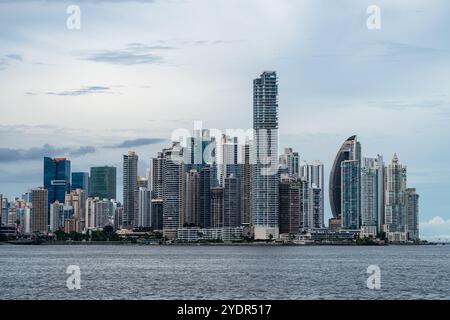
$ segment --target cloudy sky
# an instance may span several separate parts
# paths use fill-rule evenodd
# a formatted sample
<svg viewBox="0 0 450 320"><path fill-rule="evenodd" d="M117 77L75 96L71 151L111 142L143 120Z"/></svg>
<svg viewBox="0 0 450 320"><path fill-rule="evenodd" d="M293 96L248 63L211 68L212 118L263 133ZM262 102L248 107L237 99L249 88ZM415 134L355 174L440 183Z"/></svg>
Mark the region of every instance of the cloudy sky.
<svg viewBox="0 0 450 320"><path fill-rule="evenodd" d="M252 80L265 70L277 70L279 77L280 124L280 147L293 146L307 162L318 159L325 164L327 175L336 151L348 136L357 134L365 156L383 155L389 162L395 151L408 169L408 186L417 188L420 198L421 236L429 238L450 238L450 40L450 3L446 0L343 0L339 1L311 0L208 0L100 1L0 0L0 192L9 197L17 196L31 188L42 184L42 159L43 155L71 157L73 171L87 171L92 165L116 165L121 170L121 155L132 149L140 155L140 173L144 173L150 157L169 143L171 132L178 128L192 129L194 120L202 120L204 127L223 129L232 128L250 128L252 124ZM369 30L366 25L368 6L373 4L381 7L381 30ZM81 29L67 29L67 7L75 3L81 10ZM332 216L327 203L326 218Z"/></svg>

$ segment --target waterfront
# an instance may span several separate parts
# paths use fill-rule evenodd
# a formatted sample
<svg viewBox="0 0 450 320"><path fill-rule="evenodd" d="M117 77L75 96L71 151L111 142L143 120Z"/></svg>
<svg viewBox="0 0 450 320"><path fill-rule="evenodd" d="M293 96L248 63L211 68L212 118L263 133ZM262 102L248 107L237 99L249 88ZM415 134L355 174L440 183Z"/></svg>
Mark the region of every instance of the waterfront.
<svg viewBox="0 0 450 320"><path fill-rule="evenodd" d="M0 299L450 299L450 246L295 246L118 246L114 245L40 246L25 246L1 245L0 250ZM69 290L66 286L66 268L70 265L78 265L81 270L81 290ZM381 290L369 290L366 285L368 265L378 265L381 270Z"/></svg>

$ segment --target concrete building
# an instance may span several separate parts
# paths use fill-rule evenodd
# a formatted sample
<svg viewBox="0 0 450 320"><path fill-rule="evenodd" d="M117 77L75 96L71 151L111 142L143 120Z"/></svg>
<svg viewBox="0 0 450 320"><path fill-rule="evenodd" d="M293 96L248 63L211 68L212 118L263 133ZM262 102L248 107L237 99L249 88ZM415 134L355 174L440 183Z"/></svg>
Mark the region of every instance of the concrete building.
<svg viewBox="0 0 450 320"><path fill-rule="evenodd" d="M127 155L123 155L123 204L124 210L123 223L123 227L132 229L135 224L135 218L136 192L138 189L138 156L134 151L129 151Z"/></svg>
<svg viewBox="0 0 450 320"><path fill-rule="evenodd" d="M48 207L49 209L48 202L49 197L48 194L48 190L41 187L32 189L32 200L31 223L31 233L42 233L46 234L48 231L49 220L48 217Z"/></svg>

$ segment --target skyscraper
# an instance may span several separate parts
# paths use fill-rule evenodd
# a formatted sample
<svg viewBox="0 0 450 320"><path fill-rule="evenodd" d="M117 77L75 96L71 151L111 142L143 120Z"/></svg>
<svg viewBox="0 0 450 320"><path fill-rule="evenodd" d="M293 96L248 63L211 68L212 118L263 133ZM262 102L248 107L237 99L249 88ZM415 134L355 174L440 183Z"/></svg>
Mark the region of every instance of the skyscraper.
<svg viewBox="0 0 450 320"><path fill-rule="evenodd" d="M361 170L361 226L368 227L373 227L372 234L376 234L381 231L381 227L384 222L384 164L382 156L378 155L377 158L364 158Z"/></svg>
<svg viewBox="0 0 450 320"><path fill-rule="evenodd" d="M3 215L3 196L0 192L0 227L3 223L3 219L2 221Z"/></svg>
<svg viewBox="0 0 450 320"><path fill-rule="evenodd" d="M211 227L216 228L224 227L223 226L224 203L224 188L222 187L213 187L211 190Z"/></svg>
<svg viewBox="0 0 450 320"><path fill-rule="evenodd" d="M385 215L386 232L400 232L404 233L407 232L406 227L407 221L406 217L405 202L406 176L406 167L400 164L399 160L396 154L395 154L390 164L387 166L386 171Z"/></svg>
<svg viewBox="0 0 450 320"><path fill-rule="evenodd" d="M262 239L277 238L279 233L278 226L278 127L278 82L276 72L263 72L260 77L254 80L253 107L253 124L255 148L252 150L256 153L253 158L255 161L252 172L252 206L251 211L252 221L255 231L255 239Z"/></svg>
<svg viewBox="0 0 450 320"><path fill-rule="evenodd" d="M289 177L281 179L279 186L279 222L280 234L288 234L292 237L299 233L300 207L300 185L299 181L295 178L290 178Z"/></svg>
<svg viewBox="0 0 450 320"><path fill-rule="evenodd" d="M136 213L134 223L134 227L145 227L147 228L151 227L152 203L151 193L150 189L144 187L140 187L136 192Z"/></svg>
<svg viewBox="0 0 450 320"><path fill-rule="evenodd" d="M205 165L200 170L200 203L199 207L200 212L199 225L204 228L209 228L211 224L211 165Z"/></svg>
<svg viewBox="0 0 450 320"><path fill-rule="evenodd" d="M405 205L407 224L408 240L417 241L419 240L419 224L418 220L419 208L419 196L416 192L416 188L407 188L405 191Z"/></svg>
<svg viewBox="0 0 450 320"><path fill-rule="evenodd" d="M342 229L360 229L360 162L357 160L346 160L341 163L341 211Z"/></svg>
<svg viewBox="0 0 450 320"><path fill-rule="evenodd" d="M81 189L88 193L89 190L89 173L87 172L72 172L72 182L71 189Z"/></svg>
<svg viewBox="0 0 450 320"><path fill-rule="evenodd" d="M183 225L192 226L198 226L200 223L200 174L195 168L185 174L184 202L184 218Z"/></svg>
<svg viewBox="0 0 450 320"><path fill-rule="evenodd" d="M31 232L36 233L48 233L49 220L48 211L49 211L48 200L49 199L48 190L43 188L36 188L32 190L32 200L31 223Z"/></svg>
<svg viewBox="0 0 450 320"><path fill-rule="evenodd" d="M333 225L341 225L342 203L342 196L341 165L342 161L352 160L360 162L361 160L361 146L357 139L356 135L348 138L343 144L339 150L335 158L333 165L331 169L329 183L329 197L331 209L334 218L330 222L330 227Z"/></svg>
<svg viewBox="0 0 450 320"><path fill-rule="evenodd" d="M250 157L251 147L249 143L245 143L242 148L242 163L240 166L240 179L241 187L240 185L241 202L240 206L241 212L241 223L246 224L250 224L251 220L251 168Z"/></svg>
<svg viewBox="0 0 450 320"><path fill-rule="evenodd" d="M110 200L112 199L116 199L116 190L117 172L116 167L108 166L102 166L98 167L90 167L90 178L89 197L97 197L100 199L106 199Z"/></svg>
<svg viewBox="0 0 450 320"><path fill-rule="evenodd" d="M134 151L129 151L127 155L123 155L123 202L124 210L123 225L128 228L133 228L135 215L136 193L138 186L138 174L138 156Z"/></svg>
<svg viewBox="0 0 450 320"><path fill-rule="evenodd" d="M163 163L163 235L170 239L175 239L177 230L182 225L184 213L183 202L184 176L183 149L179 142L174 142L171 148L165 149L163 151L163 155L165 159Z"/></svg>
<svg viewBox="0 0 450 320"><path fill-rule="evenodd" d="M308 209L305 224L307 228L324 228L324 167L321 162L316 160L309 164L304 161L301 161L299 167L300 167L299 171L300 176L307 181L308 185L308 200L309 202L307 207Z"/></svg>
<svg viewBox="0 0 450 320"><path fill-rule="evenodd" d="M163 171L164 163L165 159L162 152L159 152L156 158L152 158L151 161L151 179L150 183L152 192L152 198L155 199L163 199Z"/></svg>
<svg viewBox="0 0 450 320"><path fill-rule="evenodd" d="M69 159L63 158L56 158L44 157L44 175L43 180L44 188L48 190L48 200L47 219L50 220L50 204L56 202L54 201L58 201L63 204L65 200L65 193L70 192L71 186L70 187L71 171L71 163Z"/></svg>
<svg viewBox="0 0 450 320"><path fill-rule="evenodd" d="M225 178L224 183L224 190L223 197L224 201L223 216L223 227L237 227L241 225L241 219L239 207L240 207L240 194L239 192L240 188L239 183L239 179L232 174Z"/></svg>
<svg viewBox="0 0 450 320"><path fill-rule="evenodd" d="M85 215L86 203L87 195L85 191L81 189L77 189L70 192L66 194L65 201L65 205L73 208L73 218L75 222L75 228L77 232L83 231L85 227Z"/></svg>

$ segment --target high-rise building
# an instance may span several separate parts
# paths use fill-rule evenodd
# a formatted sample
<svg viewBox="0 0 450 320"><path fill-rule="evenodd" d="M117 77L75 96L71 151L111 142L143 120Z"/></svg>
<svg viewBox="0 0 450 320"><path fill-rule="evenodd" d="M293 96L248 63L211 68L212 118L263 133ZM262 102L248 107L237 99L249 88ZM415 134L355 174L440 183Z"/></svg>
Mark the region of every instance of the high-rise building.
<svg viewBox="0 0 450 320"><path fill-rule="evenodd" d="M288 176L295 177L299 177L299 166L300 162L299 155L297 152L293 152L293 148L285 148L283 154L279 156L280 160L280 164L282 169Z"/></svg>
<svg viewBox="0 0 450 320"><path fill-rule="evenodd" d="M330 228L333 226L341 225L342 203L342 195L341 166L341 162L349 160L361 161L361 146L357 139L356 135L348 138L343 144L339 150L336 156L332 167L330 172L329 187L329 197L331 210L334 218L330 220Z"/></svg>
<svg viewBox="0 0 450 320"><path fill-rule="evenodd" d="M211 165L206 165L201 168L199 173L200 177L200 198L199 211L200 209L199 218L199 226L205 228L209 228L211 224Z"/></svg>
<svg viewBox="0 0 450 320"><path fill-rule="evenodd" d="M123 202L124 212L123 223L124 227L129 228L133 228L134 224L136 198L135 200L136 192L138 189L138 156L134 151L129 151L127 155L123 155Z"/></svg>
<svg viewBox="0 0 450 320"><path fill-rule="evenodd" d="M163 200L161 199L152 199L151 220L151 228L154 230L158 230L162 231L163 229Z"/></svg>
<svg viewBox="0 0 450 320"><path fill-rule="evenodd" d="M2 220L3 216L3 196L0 192L0 227L3 223L3 218Z"/></svg>
<svg viewBox="0 0 450 320"><path fill-rule="evenodd" d="M152 198L155 199L163 199L163 173L164 163L165 159L162 152L159 152L157 157L151 159L151 181L150 181L152 193Z"/></svg>
<svg viewBox="0 0 450 320"><path fill-rule="evenodd" d="M223 227L224 204L224 188L222 187L213 187L215 188L211 188L211 227L215 228L219 228Z"/></svg>
<svg viewBox="0 0 450 320"><path fill-rule="evenodd" d="M89 191L89 173L87 172L72 172L72 182L71 189L81 189L88 193Z"/></svg>
<svg viewBox="0 0 450 320"><path fill-rule="evenodd" d="M200 174L196 169L192 169L185 174L184 202L184 217L183 226L198 226L200 223Z"/></svg>
<svg viewBox="0 0 450 320"><path fill-rule="evenodd" d="M240 195L239 191L240 189L239 180L234 174L230 174L229 176L224 179L223 206L223 227L238 227L241 225L240 206Z"/></svg>
<svg viewBox="0 0 450 320"><path fill-rule="evenodd" d="M183 149L179 142L174 142L171 148L165 149L163 151L163 155L165 159L163 166L163 232L164 236L170 239L175 239L176 235L177 229L182 226L184 219L183 197L184 191L184 174Z"/></svg>
<svg viewBox="0 0 450 320"><path fill-rule="evenodd" d="M382 156L378 155L377 158L364 158L361 170L361 226L366 227L374 227L373 232L376 236L381 230L381 227L384 223L384 164Z"/></svg>
<svg viewBox="0 0 450 320"><path fill-rule="evenodd" d="M316 160L309 164L304 161L301 161L299 167L300 167L299 174L303 179L307 181L308 185L308 201L309 201L307 214L305 219L305 226L308 228L324 228L324 166L320 161Z"/></svg>
<svg viewBox="0 0 450 320"><path fill-rule="evenodd" d="M264 239L277 238L279 233L278 224L278 147L278 82L276 72L263 72L260 77L254 80L253 105L253 123L255 148L253 148L254 155L253 158L255 162L252 172L251 213L255 234L255 239Z"/></svg>
<svg viewBox="0 0 450 320"><path fill-rule="evenodd" d="M77 232L83 231L85 227L85 214L87 194L84 190L80 189L76 189L71 191L71 192L66 194L65 199L65 205L73 207L73 215L72 217L75 221L75 228Z"/></svg>
<svg viewBox="0 0 450 320"><path fill-rule="evenodd" d="M386 169L386 179L385 202L385 225L386 223L385 231L393 233L396 232L407 233L407 220L405 206L406 172L406 166L401 165L396 154L395 154L391 162Z"/></svg>
<svg viewBox="0 0 450 320"><path fill-rule="evenodd" d="M137 203L136 208L136 212L134 224L134 227L143 227L147 228L151 227L152 203L151 190L145 187L140 187L136 192L136 199Z"/></svg>
<svg viewBox="0 0 450 320"><path fill-rule="evenodd" d="M279 226L280 234L287 234L291 237L299 233L300 207L300 186L299 181L295 178L291 178L287 177L282 179L281 180L279 186Z"/></svg>
<svg viewBox="0 0 450 320"><path fill-rule="evenodd" d="M50 205L50 216L49 229L52 233L56 231L64 228L64 222L66 217L64 217L64 205L63 203L59 203L59 201L56 201Z"/></svg>
<svg viewBox="0 0 450 320"><path fill-rule="evenodd" d="M419 224L418 220L419 210L419 196L416 192L416 188L407 188L405 191L405 207L407 223L408 240L417 241L419 240Z"/></svg>
<svg viewBox="0 0 450 320"><path fill-rule="evenodd" d="M90 179L89 196L94 198L97 197L101 199L106 199L110 200L112 199L116 199L117 168L116 167L108 166L102 166L98 167L90 167Z"/></svg>
<svg viewBox="0 0 450 320"><path fill-rule="evenodd" d="M48 204L49 194L48 190L41 187L39 188L32 189L32 200L31 223L31 233L47 233L48 231L49 220L48 213L49 208Z"/></svg>
<svg viewBox="0 0 450 320"><path fill-rule="evenodd" d="M360 161L356 160L346 160L341 162L341 213L342 229L360 229Z"/></svg>
<svg viewBox="0 0 450 320"><path fill-rule="evenodd" d="M251 153L250 148L251 148L249 143L245 143L242 148L242 163L240 167L240 181L241 185L240 188L241 200L241 204L240 204L242 224L251 224L251 166L250 157Z"/></svg>
<svg viewBox="0 0 450 320"><path fill-rule="evenodd" d="M56 202L54 201L58 201L63 204L65 200L65 194L70 191L71 187L70 183L71 175L71 163L69 159L63 158L56 158L44 157L44 175L43 180L44 188L48 190L48 198L47 219L49 222L50 216L50 204Z"/></svg>

